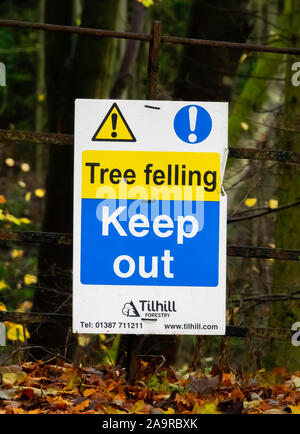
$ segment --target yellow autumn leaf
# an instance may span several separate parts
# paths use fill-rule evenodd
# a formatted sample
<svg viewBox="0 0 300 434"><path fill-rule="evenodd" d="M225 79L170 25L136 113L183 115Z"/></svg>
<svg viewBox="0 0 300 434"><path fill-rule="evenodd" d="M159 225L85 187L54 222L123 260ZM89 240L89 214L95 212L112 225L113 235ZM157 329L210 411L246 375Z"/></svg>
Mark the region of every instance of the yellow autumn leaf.
<svg viewBox="0 0 300 434"><path fill-rule="evenodd" d="M257 199L255 198L247 198L244 203L246 203L244 204L248 207L252 207L257 203Z"/></svg>
<svg viewBox="0 0 300 434"><path fill-rule="evenodd" d="M7 212L4 213L2 209L0 209L0 221L7 221L11 223L13 223L19 226L21 225L21 223L27 224L31 223L29 219L24 217L22 218L18 218Z"/></svg>
<svg viewBox="0 0 300 434"><path fill-rule="evenodd" d="M270 209L274 209L278 208L278 200L274 199L270 199L272 200L269 200L269 207Z"/></svg>
<svg viewBox="0 0 300 434"><path fill-rule="evenodd" d="M27 300L20 304L17 310L19 312L27 312L31 310L33 304L32 302Z"/></svg>
<svg viewBox="0 0 300 434"><path fill-rule="evenodd" d="M23 188L27 187L26 186L26 183L24 181L20 180L19 179L18 184L19 186Z"/></svg>
<svg viewBox="0 0 300 434"><path fill-rule="evenodd" d="M26 224L30 224L30 220L28 218L24 217L25 218L21 218L19 219L20 223Z"/></svg>
<svg viewBox="0 0 300 434"><path fill-rule="evenodd" d="M78 342L79 346L82 346L83 347L89 344L91 340L90 337L83 335L79 335L78 338Z"/></svg>
<svg viewBox="0 0 300 434"><path fill-rule="evenodd" d="M300 407L299 405L297 406L289 406L290 410L291 408L292 414L300 414Z"/></svg>
<svg viewBox="0 0 300 434"><path fill-rule="evenodd" d="M4 303L0 301L0 311L7 311L6 307Z"/></svg>
<svg viewBox="0 0 300 434"><path fill-rule="evenodd" d="M249 127L249 125L245 122L241 122L240 124L242 128L244 131L248 131Z"/></svg>
<svg viewBox="0 0 300 434"><path fill-rule="evenodd" d="M212 403L207 403L202 406L200 406L200 414L220 414L222 413L217 410L217 403L215 402L210 402Z"/></svg>
<svg viewBox="0 0 300 434"><path fill-rule="evenodd" d="M240 63L243 63L246 59L248 56L248 54L247 53L243 53L241 57L240 58Z"/></svg>
<svg viewBox="0 0 300 434"><path fill-rule="evenodd" d="M27 338L30 338L30 335L27 329L21 324L12 323L8 323L7 338L10 340L15 341L19 341L24 342L26 337ZM24 329L25 331L25 338L24 336Z"/></svg>
<svg viewBox="0 0 300 434"><path fill-rule="evenodd" d="M8 288L8 286L3 279L2 281L1 279L0 284L0 291Z"/></svg>
<svg viewBox="0 0 300 434"><path fill-rule="evenodd" d="M25 195L25 201L28 201L26 202L30 201L31 197L31 192L27 192Z"/></svg>
<svg viewBox="0 0 300 434"><path fill-rule="evenodd" d="M106 340L106 336L104 334L100 334L99 336L101 340Z"/></svg>
<svg viewBox="0 0 300 434"><path fill-rule="evenodd" d="M31 168L29 164L27 163L22 163L21 166L21 170L24 172L29 172Z"/></svg>
<svg viewBox="0 0 300 434"><path fill-rule="evenodd" d="M131 413L137 413L141 411L144 407L145 406L145 402L142 400L138 400L133 406L131 410Z"/></svg>
<svg viewBox="0 0 300 434"><path fill-rule="evenodd" d="M46 192L45 189L39 188L35 190L35 195L40 198L44 197Z"/></svg>
<svg viewBox="0 0 300 434"><path fill-rule="evenodd" d="M41 102L45 100L45 94L39 94L37 99L38 99L39 102Z"/></svg>
<svg viewBox="0 0 300 434"><path fill-rule="evenodd" d="M138 0L138 2L142 3L145 7L149 7L153 5L154 3L154 1L152 0Z"/></svg>
<svg viewBox="0 0 300 434"><path fill-rule="evenodd" d="M26 274L24 277L24 281L25 285L29 285L37 283L37 277L34 275L30 274Z"/></svg>
<svg viewBox="0 0 300 434"><path fill-rule="evenodd" d="M15 163L14 159L9 157L10 158L6 158L5 163L7 166L12 167L13 167Z"/></svg>
<svg viewBox="0 0 300 434"><path fill-rule="evenodd" d="M7 221L15 224L19 226L20 224L20 220L16 217L8 213L8 212L5 213L4 214L2 209L0 209L0 220L5 221Z"/></svg>
<svg viewBox="0 0 300 434"><path fill-rule="evenodd" d="M165 412L164 410L164 414L175 414L175 410L174 409L169 407Z"/></svg>
<svg viewBox="0 0 300 434"><path fill-rule="evenodd" d="M21 258L23 256L24 252L23 250L19 249L13 249L10 253L10 255L12 259Z"/></svg>

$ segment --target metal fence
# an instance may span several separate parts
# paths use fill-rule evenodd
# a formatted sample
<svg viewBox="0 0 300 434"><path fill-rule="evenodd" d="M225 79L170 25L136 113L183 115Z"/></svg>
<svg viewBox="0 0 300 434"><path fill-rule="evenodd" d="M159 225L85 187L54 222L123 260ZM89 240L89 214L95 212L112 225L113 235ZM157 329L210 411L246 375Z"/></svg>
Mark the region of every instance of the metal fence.
<svg viewBox="0 0 300 434"><path fill-rule="evenodd" d="M269 53L278 53L290 55L300 55L300 48L284 47L278 47L263 45L220 41L184 38L173 36L163 36L161 30L161 23L157 21L152 22L151 34L112 31L108 30L51 24L0 19L0 26L18 29L26 29L56 32L64 32L97 37L139 40L149 44L148 67L148 99L155 100L158 94L159 70L159 55L161 44L192 45L236 49L246 52ZM10 144L8 143L40 144L54 146L73 146L74 138L71 134L41 133L24 131L6 130L0 130L0 142ZM227 245L227 256L296 261L300 261L300 250L233 245ZM64 233L34 232L27 232L1 229L0 234L0 241L8 241L16 243L41 243L61 245L72 245L72 235ZM300 164L300 153L278 150L261 150L254 148L229 147L229 158L270 161L293 164ZM6 312L0 311L0 321L9 321L21 323L55 323L71 325L72 314ZM245 337L251 337L286 340L291 338L292 331L288 329L239 326L226 326L226 336ZM276 209L268 209L252 218L290 207L290 204ZM292 204L294 206L300 204L299 201ZM231 219L228 223L239 220Z"/></svg>

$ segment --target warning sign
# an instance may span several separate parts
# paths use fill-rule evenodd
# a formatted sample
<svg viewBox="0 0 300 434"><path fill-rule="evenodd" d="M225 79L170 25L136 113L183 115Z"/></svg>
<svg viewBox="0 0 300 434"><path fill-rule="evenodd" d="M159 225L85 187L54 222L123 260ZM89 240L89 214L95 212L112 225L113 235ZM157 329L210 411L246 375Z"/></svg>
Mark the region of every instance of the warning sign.
<svg viewBox="0 0 300 434"><path fill-rule="evenodd" d="M226 255L227 199L222 187L227 154L228 104L224 103L169 101L145 101L76 99L75 123L73 296L73 331L79 333L224 335L226 323Z"/></svg>
<svg viewBox="0 0 300 434"><path fill-rule="evenodd" d="M119 108L117 104L114 103L105 117L91 140L96 141L109 141L132 142L137 141Z"/></svg>

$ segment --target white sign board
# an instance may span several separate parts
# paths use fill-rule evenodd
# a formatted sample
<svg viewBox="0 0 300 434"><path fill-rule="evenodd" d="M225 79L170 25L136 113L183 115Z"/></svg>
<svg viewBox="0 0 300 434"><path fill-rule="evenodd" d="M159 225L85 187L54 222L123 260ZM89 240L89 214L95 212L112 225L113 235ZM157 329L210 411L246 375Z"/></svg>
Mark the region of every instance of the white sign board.
<svg viewBox="0 0 300 434"><path fill-rule="evenodd" d="M222 181L227 154L228 103L77 99L75 106L74 228L73 289L73 331L80 333L147 334L186 334L221 335L225 333L226 266L226 196L222 191Z"/></svg>

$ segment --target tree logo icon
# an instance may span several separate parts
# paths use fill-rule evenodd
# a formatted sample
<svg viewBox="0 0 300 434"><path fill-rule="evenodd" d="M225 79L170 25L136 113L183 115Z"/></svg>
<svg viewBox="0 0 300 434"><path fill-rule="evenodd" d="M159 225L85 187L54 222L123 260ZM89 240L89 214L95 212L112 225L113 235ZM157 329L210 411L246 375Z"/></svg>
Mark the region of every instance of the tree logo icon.
<svg viewBox="0 0 300 434"><path fill-rule="evenodd" d="M133 302L131 301L132 302L127 302L123 307L122 311L123 315L127 316L128 317L140 317L139 313L135 306Z"/></svg>

